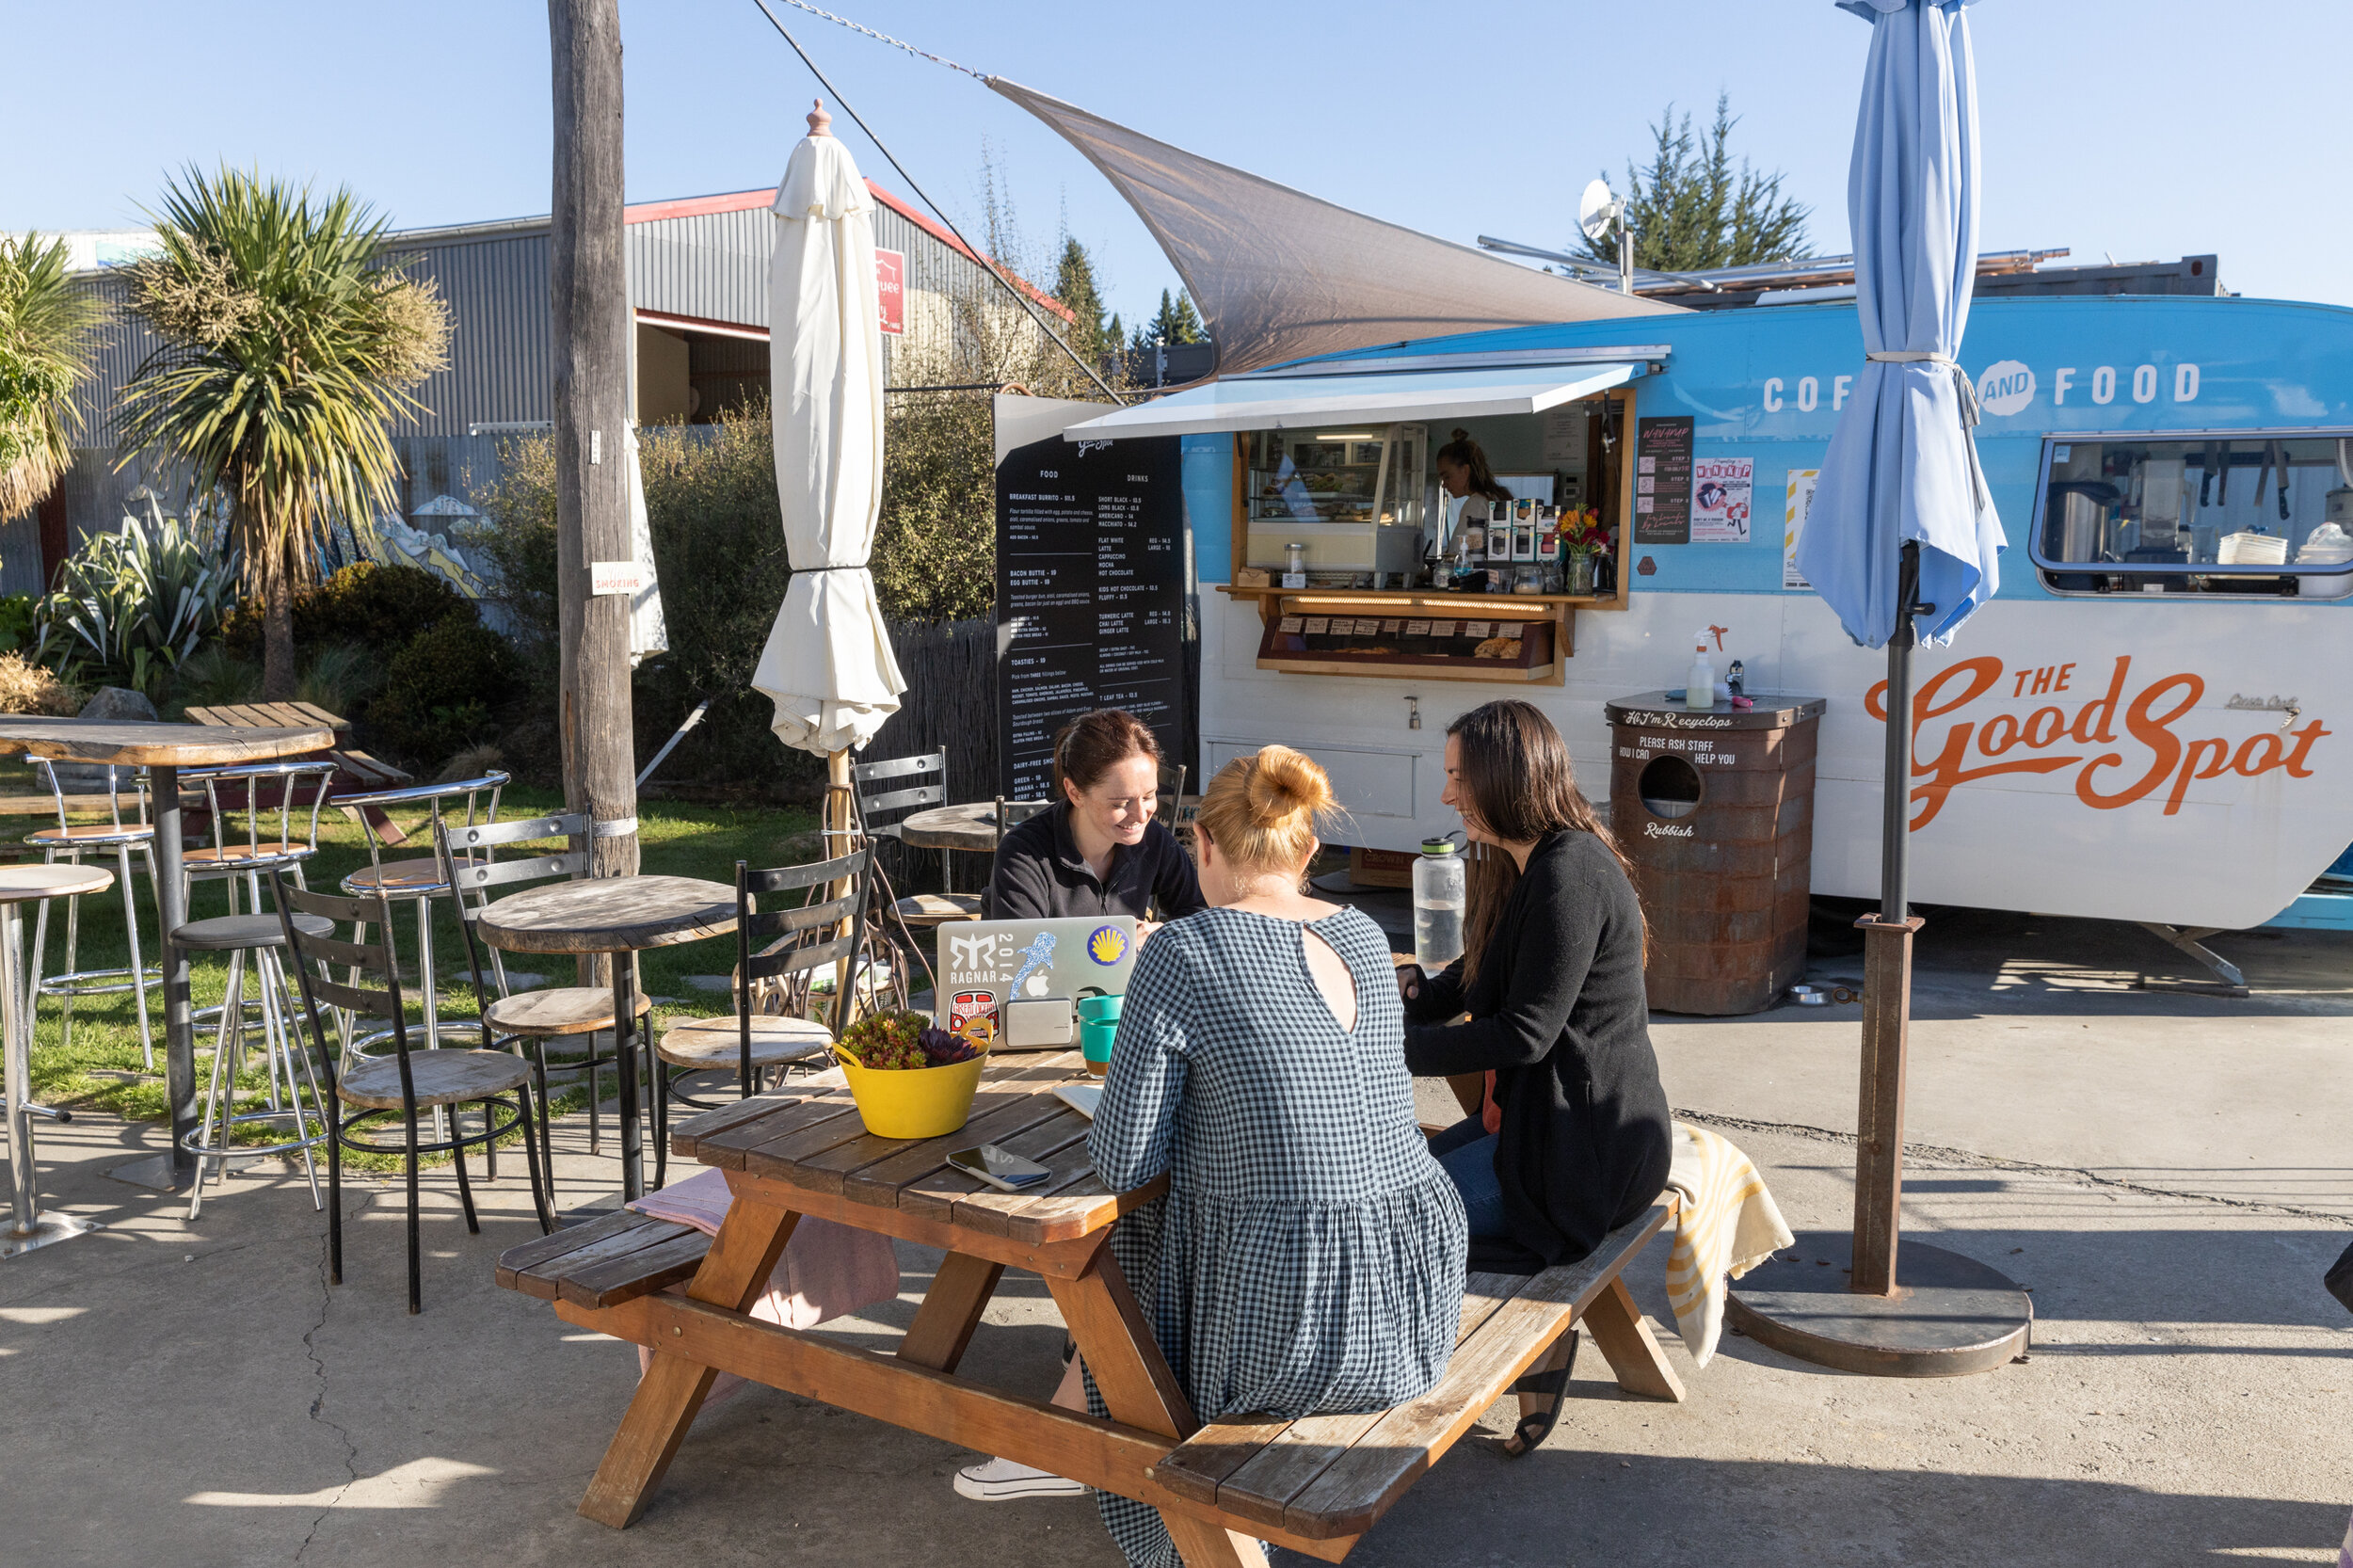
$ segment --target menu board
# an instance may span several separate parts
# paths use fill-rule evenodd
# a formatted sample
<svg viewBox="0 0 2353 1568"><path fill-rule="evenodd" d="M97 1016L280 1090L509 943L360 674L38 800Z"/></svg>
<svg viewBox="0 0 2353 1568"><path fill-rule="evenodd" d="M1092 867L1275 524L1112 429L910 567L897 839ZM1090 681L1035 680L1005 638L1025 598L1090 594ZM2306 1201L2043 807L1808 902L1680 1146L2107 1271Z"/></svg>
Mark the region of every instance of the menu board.
<svg viewBox="0 0 2353 1568"><path fill-rule="evenodd" d="M1691 416L1639 419L1635 495L1635 544L1640 545L1679 545L1690 542L1694 424Z"/></svg>
<svg viewBox="0 0 2353 1568"><path fill-rule="evenodd" d="M1179 443L1174 437L1068 443L1057 436L1013 449L997 465L997 593L1000 786L1011 799L1048 799L1054 738L1069 720L1103 706L1127 709L1152 727L1167 758L1183 758L1183 522Z"/></svg>

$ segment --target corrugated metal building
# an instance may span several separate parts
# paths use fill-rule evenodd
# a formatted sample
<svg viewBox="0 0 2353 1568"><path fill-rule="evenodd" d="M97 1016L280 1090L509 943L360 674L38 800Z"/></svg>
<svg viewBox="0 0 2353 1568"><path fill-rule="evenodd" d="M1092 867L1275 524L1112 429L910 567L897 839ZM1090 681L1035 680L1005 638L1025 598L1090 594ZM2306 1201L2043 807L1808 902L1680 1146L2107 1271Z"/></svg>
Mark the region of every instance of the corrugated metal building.
<svg viewBox="0 0 2353 1568"><path fill-rule="evenodd" d="M461 496L495 475L502 440L552 418L552 361L549 288L550 219L544 216L401 232L395 238L412 274L435 282L452 315L451 364L418 390L426 411L393 431L406 469L401 511L411 520L439 496ZM631 296L636 320L634 395L640 422L705 422L768 388L767 268L776 229L771 188L633 205L626 209ZM94 374L76 390L87 446L57 493L35 513L0 522L0 593L41 592L64 554L88 533L114 529L142 485L176 510L185 487L105 445L115 398L158 342L122 305L122 280L102 270L88 277L119 308L102 335ZM886 298L882 331L890 385L920 384L937 376L976 317L1034 342L1036 329L950 232L873 183L879 272L904 285L897 311ZM1066 319L1061 306L1032 289L1044 310ZM414 524L433 533L441 525L428 515Z"/></svg>

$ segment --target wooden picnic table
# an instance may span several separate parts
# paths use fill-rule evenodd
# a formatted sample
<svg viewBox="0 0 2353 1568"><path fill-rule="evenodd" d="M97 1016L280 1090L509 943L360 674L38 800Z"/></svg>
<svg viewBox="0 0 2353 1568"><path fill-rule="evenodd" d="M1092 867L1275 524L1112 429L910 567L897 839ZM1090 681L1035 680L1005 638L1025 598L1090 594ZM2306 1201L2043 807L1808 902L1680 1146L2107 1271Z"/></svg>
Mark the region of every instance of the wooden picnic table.
<svg viewBox="0 0 2353 1568"><path fill-rule="evenodd" d="M1337 1563L1573 1323L1588 1330L1628 1392L1676 1400L1683 1393L1618 1276L1674 1212L1670 1192L1583 1259L1530 1276L1469 1275L1455 1353L1438 1386L1389 1411L1281 1420L1247 1415L1198 1422L1107 1244L1112 1221L1166 1192L1166 1177L1123 1194L1096 1179L1087 1160L1088 1121L1051 1092L1062 1083L1091 1082L1076 1051L996 1059L986 1067L967 1126L939 1139L892 1140L868 1135L837 1072L712 1111L673 1129L673 1151L724 1170L733 1202L716 1236L628 1210L509 1249L499 1261L499 1284L548 1301L565 1321L649 1348L654 1354L578 1511L616 1529L640 1516L720 1370L1146 1502L1157 1509L1192 1568L1263 1568L1260 1540ZM940 1249L946 1255L894 1354L749 1317L802 1214ZM1006 1267L1042 1275L1112 1415L1108 1421L959 1378L956 1368ZM1052 1175L1037 1192L999 1192L947 1165L949 1153L986 1142L1044 1163Z"/></svg>
<svg viewBox="0 0 2353 1568"><path fill-rule="evenodd" d="M23 753L65 761L147 768L151 771L155 818L155 889L163 941L167 1085L171 1119L170 1151L134 1174L120 1166L109 1174L169 1190L184 1190L194 1178L198 1161L184 1147L198 1122L188 954L171 936L186 921L183 819L178 769L264 762L319 750L332 742L332 728L315 724L264 728L138 722L114 722L14 715L0 718L0 755Z"/></svg>

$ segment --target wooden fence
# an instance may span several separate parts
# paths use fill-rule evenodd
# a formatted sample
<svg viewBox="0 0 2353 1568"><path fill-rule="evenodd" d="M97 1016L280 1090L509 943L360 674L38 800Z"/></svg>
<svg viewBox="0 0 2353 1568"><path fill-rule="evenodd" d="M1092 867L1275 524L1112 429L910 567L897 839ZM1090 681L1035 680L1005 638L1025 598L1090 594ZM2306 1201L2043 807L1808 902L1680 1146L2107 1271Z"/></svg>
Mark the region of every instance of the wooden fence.
<svg viewBox="0 0 2353 1568"><path fill-rule="evenodd" d="M888 623L887 628L905 685L899 712L888 720L859 758L875 760L945 751L949 802L988 799L998 787L996 627L992 620L975 619L943 623ZM906 877L911 887L942 887L941 855L936 852L905 852ZM987 872L976 856L961 855L952 872L958 888L980 887Z"/></svg>

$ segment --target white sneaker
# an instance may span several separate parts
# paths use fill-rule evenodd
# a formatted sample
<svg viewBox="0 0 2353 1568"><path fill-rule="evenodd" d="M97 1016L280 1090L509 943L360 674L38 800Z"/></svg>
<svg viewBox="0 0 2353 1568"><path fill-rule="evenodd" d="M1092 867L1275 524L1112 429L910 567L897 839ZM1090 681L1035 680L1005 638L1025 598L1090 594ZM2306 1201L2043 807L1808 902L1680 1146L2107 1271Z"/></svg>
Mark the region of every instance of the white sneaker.
<svg viewBox="0 0 2353 1568"><path fill-rule="evenodd" d="M984 1463L962 1468L954 1478L954 1491L966 1498L983 1501L1003 1501L1029 1497L1085 1495L1090 1489L1080 1483L1002 1458L993 1458Z"/></svg>

